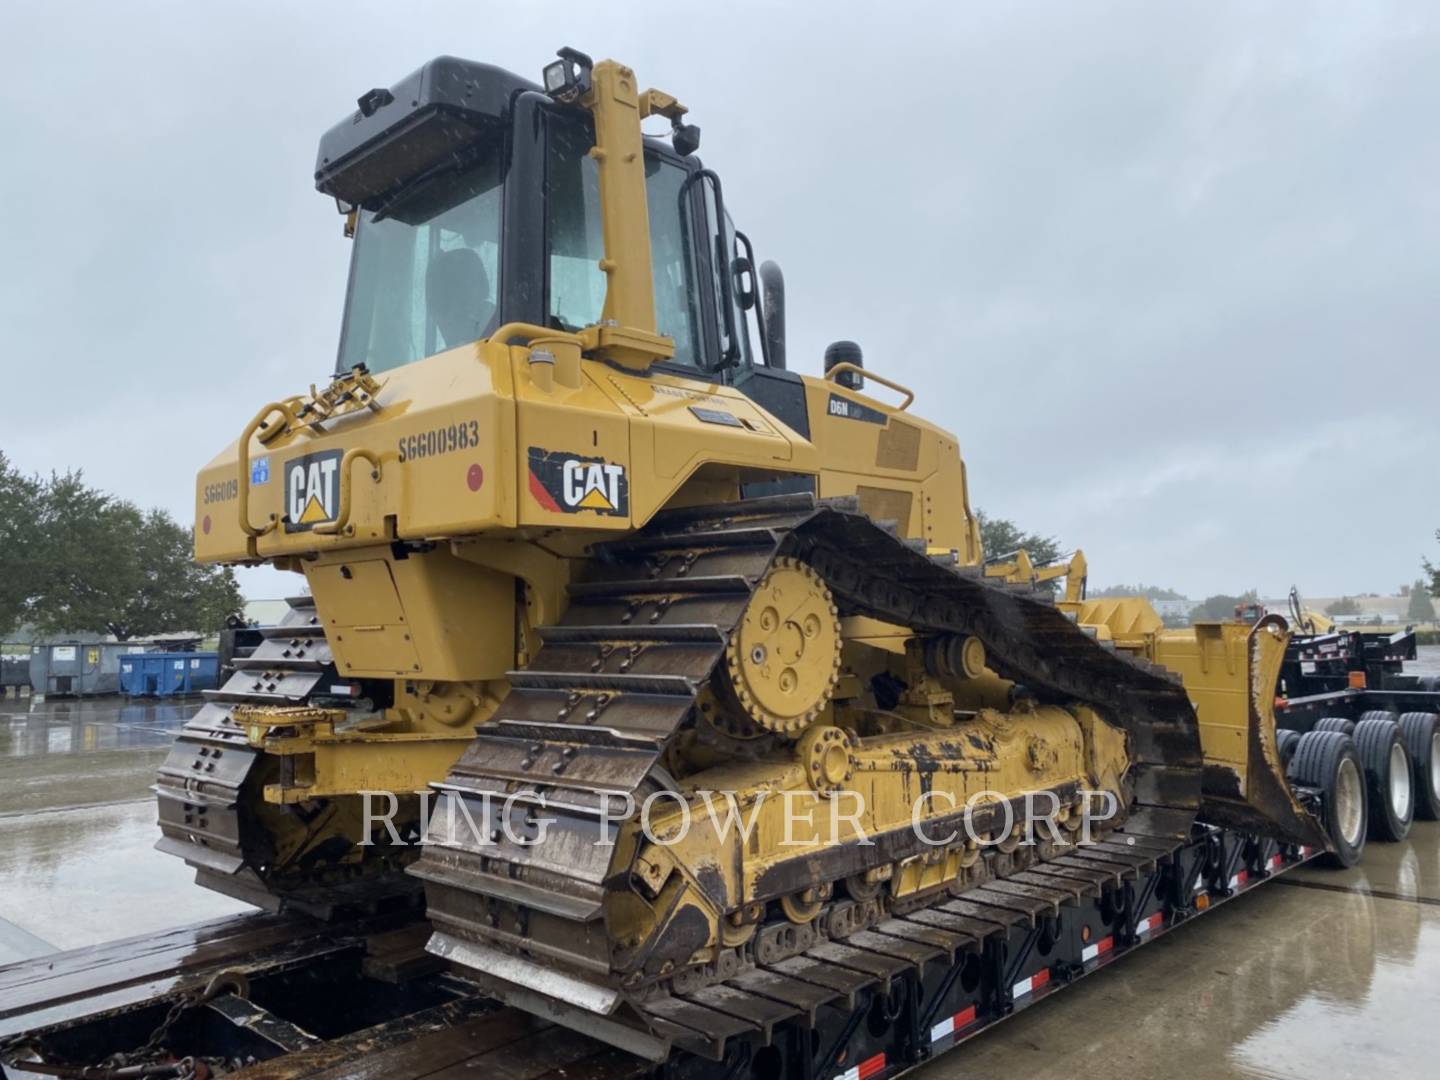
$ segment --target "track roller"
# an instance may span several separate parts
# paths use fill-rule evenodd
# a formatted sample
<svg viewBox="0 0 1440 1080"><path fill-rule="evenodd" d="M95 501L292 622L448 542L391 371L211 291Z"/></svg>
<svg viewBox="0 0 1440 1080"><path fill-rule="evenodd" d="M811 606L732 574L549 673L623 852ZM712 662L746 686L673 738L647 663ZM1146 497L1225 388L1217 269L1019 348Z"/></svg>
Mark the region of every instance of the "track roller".
<svg viewBox="0 0 1440 1080"><path fill-rule="evenodd" d="M1412 712L1402 714L1398 721L1402 737L1411 759L1414 788L1415 818L1429 821L1440 820L1440 717L1430 712Z"/></svg>
<svg viewBox="0 0 1440 1080"><path fill-rule="evenodd" d="M1300 736L1288 773L1292 782L1298 785L1319 789L1323 797L1323 821L1332 849L1327 856L1332 864L1345 868L1353 867L1360 859L1365 843L1367 828L1367 802L1365 776L1353 739L1341 733L1313 731Z"/></svg>

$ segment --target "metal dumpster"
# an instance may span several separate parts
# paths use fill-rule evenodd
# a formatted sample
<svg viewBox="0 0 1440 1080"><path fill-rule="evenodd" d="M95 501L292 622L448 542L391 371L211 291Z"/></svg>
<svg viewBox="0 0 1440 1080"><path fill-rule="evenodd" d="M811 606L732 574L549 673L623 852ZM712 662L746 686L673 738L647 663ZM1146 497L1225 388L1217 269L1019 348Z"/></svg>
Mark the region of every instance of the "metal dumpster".
<svg viewBox="0 0 1440 1080"><path fill-rule="evenodd" d="M58 696L85 696L119 692L120 657L137 649L136 643L69 641L33 645L30 656L30 684L34 692Z"/></svg>
<svg viewBox="0 0 1440 1080"><path fill-rule="evenodd" d="M26 687L30 685L29 672L29 647L25 645L0 645L0 695L11 687Z"/></svg>
<svg viewBox="0 0 1440 1080"><path fill-rule="evenodd" d="M193 694L218 686L219 658L216 652L152 652L120 656L120 688L122 693L134 697L163 697Z"/></svg>
<svg viewBox="0 0 1440 1080"><path fill-rule="evenodd" d="M132 697L158 697L167 662L166 653L128 653L120 656L120 666L119 687L122 694Z"/></svg>

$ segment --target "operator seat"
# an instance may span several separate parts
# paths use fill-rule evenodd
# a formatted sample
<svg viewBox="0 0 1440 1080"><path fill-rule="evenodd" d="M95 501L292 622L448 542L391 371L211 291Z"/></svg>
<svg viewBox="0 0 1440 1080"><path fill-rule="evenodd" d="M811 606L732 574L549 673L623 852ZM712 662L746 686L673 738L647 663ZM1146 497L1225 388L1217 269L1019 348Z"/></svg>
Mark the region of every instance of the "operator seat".
<svg viewBox="0 0 1440 1080"><path fill-rule="evenodd" d="M440 333L446 348L453 348L480 339L488 330L496 307L491 300L488 278L480 255L471 248L457 248L440 252L431 259L426 274L426 301L431 316Z"/></svg>

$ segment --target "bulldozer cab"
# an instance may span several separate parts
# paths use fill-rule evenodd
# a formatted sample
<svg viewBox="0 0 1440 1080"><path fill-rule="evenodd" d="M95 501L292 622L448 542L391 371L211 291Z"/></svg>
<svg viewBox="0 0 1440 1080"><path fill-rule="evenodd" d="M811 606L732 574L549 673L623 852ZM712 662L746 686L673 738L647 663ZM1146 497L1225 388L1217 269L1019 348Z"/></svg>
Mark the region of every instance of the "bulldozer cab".
<svg viewBox="0 0 1440 1080"><path fill-rule="evenodd" d="M485 65L442 56L390 89L375 89L360 98L358 113L326 134L321 145L316 186L337 198L355 238L337 368L343 372L362 364L374 374L485 338L506 324L526 324L572 334L617 321L612 292L654 293L649 313L642 296L637 330L666 340L653 357L679 374L730 382L752 359L746 316L756 291L739 283L750 263L737 259L740 239L724 210L720 181L693 153L699 129L676 143L647 135L642 139L640 181L648 228L649 290L634 252L607 252L605 219L635 193L613 183L607 208L594 111L560 99L517 77Z"/></svg>

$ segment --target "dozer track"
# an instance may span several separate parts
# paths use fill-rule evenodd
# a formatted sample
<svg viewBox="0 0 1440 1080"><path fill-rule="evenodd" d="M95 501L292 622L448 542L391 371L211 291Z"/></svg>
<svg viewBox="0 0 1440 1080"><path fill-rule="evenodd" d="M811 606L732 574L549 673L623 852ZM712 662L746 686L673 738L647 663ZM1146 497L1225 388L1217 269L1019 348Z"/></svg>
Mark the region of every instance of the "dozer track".
<svg viewBox="0 0 1440 1080"><path fill-rule="evenodd" d="M232 716L239 705L303 706L322 696L337 677L332 655L312 597L289 598L290 609L278 625L261 630L263 640L250 656L235 659L236 670L219 690L205 691L206 703L186 724L159 770L154 787L162 836L155 847L195 866L197 883L271 911L284 905L324 918L414 893L396 864L387 864L382 852L369 853L362 869L335 867L347 844L324 832L334 806L268 807L263 798L266 756L251 744ZM258 821L258 814L270 814L269 822Z"/></svg>
<svg viewBox="0 0 1440 1080"><path fill-rule="evenodd" d="M530 1008L569 1000L598 1015L633 1006L663 1036L668 1008L675 1020L687 1005L644 986L635 993L605 985L612 968L602 907L611 871L602 810L609 806L612 836L628 794L637 801L663 783L662 749L691 714L758 582L781 555L801 558L822 575L843 615L865 615L927 634L971 634L984 642L990 666L1045 702L1091 705L1129 734L1133 798L1124 827L1127 850L1170 850L1189 835L1201 801L1201 751L1194 709L1176 677L1099 644L1031 586L1006 585L932 558L860 513L854 499L818 501L808 496L783 496L720 506L669 511L631 537L595 545L592 559L570 590L571 604L560 623L540 630L543 645L528 668L509 673L511 689L493 719L482 727L439 789L459 798L486 838L431 828L428 845L409 872L425 880L434 951L499 979L507 999ZM1022 878L1030 857L996 862L997 874L1022 874L1019 883L999 883L1015 897L1038 887ZM520 799L542 800L549 823L545 841L537 844L535 814ZM595 983L549 975L555 967L593 975ZM511 821L499 820L499 804L512 795ZM942 892L933 905L966 903ZM917 838L875 837L896 847Z"/></svg>

